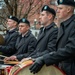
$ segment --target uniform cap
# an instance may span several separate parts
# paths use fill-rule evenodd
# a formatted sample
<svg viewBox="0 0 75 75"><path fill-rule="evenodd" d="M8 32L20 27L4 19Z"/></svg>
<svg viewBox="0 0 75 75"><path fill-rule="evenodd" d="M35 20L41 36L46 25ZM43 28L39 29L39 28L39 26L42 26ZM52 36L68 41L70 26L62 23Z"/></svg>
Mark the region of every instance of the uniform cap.
<svg viewBox="0 0 75 75"><path fill-rule="evenodd" d="M67 5L75 7L75 1L73 0L59 0L57 1L58 5L62 4L63 5Z"/></svg>
<svg viewBox="0 0 75 75"><path fill-rule="evenodd" d="M23 18L19 20L19 23L25 23L30 26L30 22L25 18Z"/></svg>
<svg viewBox="0 0 75 75"><path fill-rule="evenodd" d="M43 11L47 11L51 13L55 16L56 16L56 13L54 9L49 7L48 5L44 5L42 9L40 10Z"/></svg>
<svg viewBox="0 0 75 75"><path fill-rule="evenodd" d="M17 17L13 16L8 16L8 19L11 19L17 22L19 21Z"/></svg>

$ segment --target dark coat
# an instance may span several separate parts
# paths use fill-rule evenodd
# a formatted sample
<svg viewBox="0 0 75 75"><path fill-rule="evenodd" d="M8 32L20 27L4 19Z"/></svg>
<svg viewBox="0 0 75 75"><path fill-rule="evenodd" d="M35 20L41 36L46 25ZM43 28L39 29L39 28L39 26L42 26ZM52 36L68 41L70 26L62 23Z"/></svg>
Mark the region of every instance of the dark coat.
<svg viewBox="0 0 75 75"><path fill-rule="evenodd" d="M7 32L4 39L5 39L5 45L0 45L0 52L2 52L2 54L6 56L10 56L16 52L15 47L15 45L18 34L17 28L10 31L7 31Z"/></svg>
<svg viewBox="0 0 75 75"><path fill-rule="evenodd" d="M16 55L18 60L20 60L25 57L25 58L31 54L35 49L36 44L37 40L36 39L33 35L30 30L29 30L24 37L21 36L23 35L19 35L19 36L16 43L15 48L19 51L14 55ZM23 38L21 39L20 40L21 37Z"/></svg>
<svg viewBox="0 0 75 75"><path fill-rule="evenodd" d="M60 66L62 69L62 70L66 72L66 75L75 75L75 15L72 15L69 19L64 22L62 22L60 26L60 30L58 35L57 42L56 47L57 45L57 52L53 53L50 53L44 56L44 62L45 62L47 66L53 64L60 62Z"/></svg>
<svg viewBox="0 0 75 75"><path fill-rule="evenodd" d="M38 36L36 48L35 51L28 57L36 58L50 52L55 51L56 51L55 45L56 47L56 41L57 37L58 29L54 22L49 25L45 27L44 32L43 29L44 27L40 29L40 32Z"/></svg>

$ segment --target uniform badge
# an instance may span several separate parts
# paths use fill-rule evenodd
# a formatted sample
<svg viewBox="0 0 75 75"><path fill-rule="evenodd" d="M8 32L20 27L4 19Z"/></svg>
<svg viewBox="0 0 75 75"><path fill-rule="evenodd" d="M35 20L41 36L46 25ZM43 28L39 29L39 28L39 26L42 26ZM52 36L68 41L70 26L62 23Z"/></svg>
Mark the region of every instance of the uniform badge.
<svg viewBox="0 0 75 75"><path fill-rule="evenodd" d="M23 22L25 22L25 19L22 19Z"/></svg>
<svg viewBox="0 0 75 75"><path fill-rule="evenodd" d="M54 27L55 28L57 28L56 24Z"/></svg>
<svg viewBox="0 0 75 75"><path fill-rule="evenodd" d="M46 11L47 7L47 6L45 6L44 8Z"/></svg>
<svg viewBox="0 0 75 75"><path fill-rule="evenodd" d="M13 16L8 17L11 19L12 17Z"/></svg>
<svg viewBox="0 0 75 75"><path fill-rule="evenodd" d="M59 3L63 3L63 0L59 0Z"/></svg>

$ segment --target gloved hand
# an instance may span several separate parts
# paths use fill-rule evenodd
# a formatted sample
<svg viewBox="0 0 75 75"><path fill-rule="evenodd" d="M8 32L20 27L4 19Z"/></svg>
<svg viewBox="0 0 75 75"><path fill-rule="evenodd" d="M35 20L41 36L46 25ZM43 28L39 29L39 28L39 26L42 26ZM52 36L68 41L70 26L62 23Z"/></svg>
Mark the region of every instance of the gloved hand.
<svg viewBox="0 0 75 75"><path fill-rule="evenodd" d="M32 63L32 65L29 69L31 72L32 73L34 74L41 70L42 66L43 68L44 62L43 57L40 57L36 59L34 63L33 65Z"/></svg>

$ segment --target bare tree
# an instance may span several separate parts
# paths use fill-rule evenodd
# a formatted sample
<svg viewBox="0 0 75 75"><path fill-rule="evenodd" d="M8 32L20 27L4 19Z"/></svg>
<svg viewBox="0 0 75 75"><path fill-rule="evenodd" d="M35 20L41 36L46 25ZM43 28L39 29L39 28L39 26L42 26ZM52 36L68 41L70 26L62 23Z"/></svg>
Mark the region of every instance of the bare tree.
<svg viewBox="0 0 75 75"><path fill-rule="evenodd" d="M44 3L45 4L44 1L46 2L45 0L4 0L4 2L5 3L1 11L3 13L0 15L0 19L1 19L0 23L2 23L4 25L5 23L4 22L6 20L6 18L8 15L13 15L13 16L16 16L17 18L19 18L19 19L23 17L28 18L28 17L30 18L32 15L34 15L35 13L39 13L40 9ZM48 1L49 1L49 0ZM48 2L49 3L49 2ZM3 21L3 22L2 21Z"/></svg>
<svg viewBox="0 0 75 75"><path fill-rule="evenodd" d="M30 13L30 12L32 13L32 15L35 14L37 11L41 6L42 5L42 0L4 0L5 5L4 5L4 10L1 10L2 14L0 15L0 18L6 18L6 16L8 16L8 15L13 15L16 16L16 17L21 18L21 17L26 17L27 18ZM31 12L31 11L34 11L34 12ZM3 16L3 15L6 15L6 16ZM34 9L36 9L35 11ZM5 11L4 13L3 11ZM38 6L38 9L37 6ZM22 2L23 1L23 2ZM40 2L41 2L41 3ZM2 15L3 14L3 15Z"/></svg>

